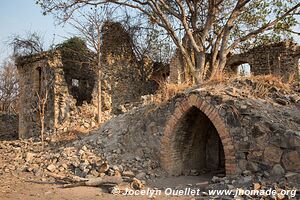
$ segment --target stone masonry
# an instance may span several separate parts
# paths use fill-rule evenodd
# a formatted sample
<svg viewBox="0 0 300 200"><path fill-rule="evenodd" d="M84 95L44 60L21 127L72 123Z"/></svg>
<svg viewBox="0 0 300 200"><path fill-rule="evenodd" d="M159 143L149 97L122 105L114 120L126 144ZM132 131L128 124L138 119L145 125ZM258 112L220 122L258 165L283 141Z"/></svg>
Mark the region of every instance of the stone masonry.
<svg viewBox="0 0 300 200"><path fill-rule="evenodd" d="M109 110L116 114L120 112L122 106L135 102L139 102L142 95L154 93L157 88L157 84L153 81L150 80L150 74L146 74L144 67L146 64L138 60L134 53L132 39L130 35L123 27L120 23L108 21L102 26L102 44L101 49L102 53L101 58L101 63L103 71L102 84L103 95L104 109Z"/></svg>
<svg viewBox="0 0 300 200"><path fill-rule="evenodd" d="M89 128L95 126L96 108L91 99L94 91L93 85L88 84L88 80L92 80L96 78L91 74L81 74L76 71L65 69L60 56L60 52L46 52L39 54L20 58L17 63L20 77L20 89L19 132L19 138L26 138L39 135L40 127L39 112L38 108L41 104L39 99L46 97L44 94L47 90L48 96L46 100L45 113L45 118L44 122L47 133L70 131L81 127ZM89 92L89 94L80 95L80 91ZM80 107L77 103L81 102Z"/></svg>
<svg viewBox="0 0 300 200"><path fill-rule="evenodd" d="M299 63L300 55L300 47L295 43L291 41L284 41L278 43L256 47L244 53L240 54L235 54L228 57L226 71L237 73L239 65L249 63L252 76L253 75L265 75L272 74L283 78L283 80L288 80L290 76L298 77L300 72L300 61ZM171 61L170 66L170 83L183 83L186 79L186 75L184 69L185 63L179 51L177 50Z"/></svg>
<svg viewBox="0 0 300 200"><path fill-rule="evenodd" d="M0 138L1 138L5 140L13 140L18 138L18 125L19 123L18 116L13 114L7 114L1 113L0 116Z"/></svg>
<svg viewBox="0 0 300 200"><path fill-rule="evenodd" d="M35 136L39 134L39 126L38 97L42 90L47 90L49 94L47 101L45 112L47 116L45 118L45 125L48 132L64 132L80 128L88 129L95 126L97 111L97 95L98 79L94 68L84 63L79 65L73 63L67 58L63 58L61 52L58 50L54 52L49 51L35 55L19 58L17 63L20 76L20 111L19 134L20 138ZM120 23L107 21L102 28L101 64L102 74L101 85L102 111L106 113L119 114L127 110L126 106L130 106L141 102L141 96L154 93L158 88L158 82L165 81L169 73L168 65L164 65L160 63L155 63L137 59L133 50L133 42L129 33L124 29Z"/></svg>
<svg viewBox="0 0 300 200"><path fill-rule="evenodd" d="M134 158L138 163L146 161L143 168L162 168L171 175L183 175L224 172L228 175L234 175L249 171L253 173L267 173L275 176L290 172L299 173L300 158L299 109L300 98L298 93L272 80L252 77L252 79L233 79L227 82L190 88L165 102L160 102L159 106L151 105L136 108L105 123L99 130L93 130L95 134L86 138L87 143L93 143L109 162L117 164L122 159L131 162ZM87 65L84 71L66 67L63 63L59 52L47 52L22 58L18 61L18 68L20 76L20 107L19 134L21 138L39 135L38 95L43 94L41 91L45 88L49 91L46 107L45 125L48 132L63 132L82 126L87 128L95 125L96 114L95 95L97 83L94 72ZM104 101L107 105L107 109L117 113L122 105L140 100L141 95L151 93L153 84L144 79L139 63L134 54L130 36L119 23L107 22L103 28L102 60ZM275 58L291 65L270 64L268 72L278 75L285 70L291 72L295 69L299 48L291 43L283 43L264 48L273 49L279 45ZM153 79L165 80L169 70L166 65L163 70L157 70L157 74L153 73ZM232 62L234 55L228 62L228 66L235 66L246 61ZM248 58L253 57L252 69L254 65L254 55L249 52ZM264 74L263 68L256 67L260 73ZM275 66L281 65L280 70L275 72Z"/></svg>
<svg viewBox="0 0 300 200"><path fill-rule="evenodd" d="M248 79L242 81L234 79L231 83L221 84L215 84L201 88L191 88L179 94L172 99L158 106L150 105L134 109L107 122L99 130L95 130L93 135L86 138L86 142L92 145L101 145L97 148L112 163L126 162L131 163L137 158L138 166L142 165L144 169L156 169L160 166L171 175L189 175L205 173L224 172L228 175L238 175L248 171L254 174L264 174L275 179L282 176L286 173L299 173L300 157L300 128L299 107L300 99L299 95L293 92L288 92L284 89L269 84L269 95L261 98L252 98L257 94L253 91L266 80L259 81Z"/></svg>
<svg viewBox="0 0 300 200"><path fill-rule="evenodd" d="M263 75L272 74L281 77L286 81L291 76L298 77L300 72L300 67L299 69L300 64L299 59L300 61L300 47L295 43L291 41L286 41L278 43L263 46L259 46L241 54L237 54L230 57L227 62L227 67L229 71L237 72L237 67L242 64L248 63L250 66L251 74L256 75Z"/></svg>

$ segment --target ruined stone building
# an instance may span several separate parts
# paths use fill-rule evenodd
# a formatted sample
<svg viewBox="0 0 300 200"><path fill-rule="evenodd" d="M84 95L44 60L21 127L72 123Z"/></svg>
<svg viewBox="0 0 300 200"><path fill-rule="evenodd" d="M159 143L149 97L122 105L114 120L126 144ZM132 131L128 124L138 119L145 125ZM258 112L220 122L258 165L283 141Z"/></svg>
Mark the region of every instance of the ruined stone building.
<svg viewBox="0 0 300 200"><path fill-rule="evenodd" d="M230 72L238 73L238 67L244 64L250 64L250 73L253 75L265 75L272 74L281 77L286 80L291 76L299 77L300 69L299 71L300 48L297 44L291 41L285 41L283 42L261 46L256 47L244 53L240 54L235 54L229 57L227 61L227 65L226 69ZM181 83L185 81L185 73L184 69L185 63L179 51L177 50L171 61L170 66L170 82L175 83Z"/></svg>
<svg viewBox="0 0 300 200"><path fill-rule="evenodd" d="M244 53L231 56L227 62L227 67L232 71L237 72L238 66L242 64L249 64L250 68L251 74L256 75L265 75L272 74L281 77L286 80L291 76L299 76L299 72L300 61L299 63L300 55L300 47L295 43L291 41L286 41L278 43L263 46L259 46L248 51Z"/></svg>
<svg viewBox="0 0 300 200"><path fill-rule="evenodd" d="M224 172L225 175L238 175L247 170L255 173L275 175L289 173L299 173L300 158L299 115L299 92L289 90L272 80L268 81L264 76L256 79L243 81L237 78L229 82L220 83L217 87L213 84L202 87L194 87L179 93L160 106L153 104L143 106L118 116L104 124L100 129L93 130L95 134L85 139L84 143L92 143L105 155L112 152L106 159L111 162L128 159L131 168L137 168L132 165L133 161L139 165L141 169L163 169L170 175L192 175ZM24 138L38 135L40 127L38 104L47 90L49 95L46 102L45 123L47 132L63 132L78 128L88 128L96 126L97 116L97 103L98 79L93 66L84 62L74 63L64 57L61 51L53 51L20 58L17 62L20 80L19 137ZM138 60L134 54L132 41L130 35L119 23L108 22L103 25L102 52L101 62L103 74L102 81L102 94L103 110L115 113L122 113L122 107L129 103L139 102L142 95L152 93L157 89L157 83L164 81L169 75L172 83L178 83L185 80L182 77L184 63L180 63L180 55L176 54L177 58L172 61L170 67L156 63L152 64L145 60ZM234 55L228 59L227 67L235 71L238 65L248 62L251 66L251 72L256 75L261 74L273 74L283 76L287 74L298 73L299 47L293 43L283 42L253 49L241 55ZM151 73L145 74L145 67L152 67Z"/></svg>
<svg viewBox="0 0 300 200"><path fill-rule="evenodd" d="M124 29L120 23L114 22L106 22L102 28L102 44L101 48L102 52L101 62L103 67L103 89L104 93L103 96L103 100L105 103L105 109L111 110L115 113L119 113L120 107L129 103L140 101L140 97L146 94L153 93L157 88L157 84L153 81L149 81L149 74L146 73L144 67L150 67L146 65L153 65L138 60L134 53L132 38L128 32Z"/></svg>
<svg viewBox="0 0 300 200"><path fill-rule="evenodd" d="M38 135L40 127L38 106L42 91L46 89L49 94L47 100L45 112L45 125L47 132L64 132L78 128L90 128L96 126L98 98L97 96L98 86L98 81L97 70L92 64L88 64L83 60L78 60L79 55L73 55L69 58L64 56L59 49L54 52L46 52L35 55L19 58L17 64L20 77L20 87L19 136L22 138ZM133 43L130 34L124 29L120 23L112 22L106 22L103 26L102 31L101 58L102 80L101 85L102 93L102 111L117 114L123 112L122 108L128 104L139 103L142 95L154 93L158 87L157 80L165 80L168 75L166 71L160 70L161 64L137 60L133 50ZM145 67L154 69L146 72Z"/></svg>
<svg viewBox="0 0 300 200"><path fill-rule="evenodd" d="M23 138L38 135L40 128L40 118L39 103L45 94L45 90L48 92L45 110L45 123L46 131L51 133L55 132L58 133L82 128L89 129L96 126L97 118L98 94L98 81L97 70L93 64L88 64L83 60L74 61L80 55L75 55L75 58L70 59L64 55L60 49L56 50L19 58L17 62L20 81L19 137ZM125 111L129 107L135 104L139 105L141 101L141 96L155 93L160 83L166 81L169 76L172 83L179 83L184 81L184 61L177 50L169 66L161 63L155 63L148 59L139 60L134 52L134 47L132 38L130 34L120 23L108 21L103 24L102 31L101 58L102 79L101 84L102 111L114 114L119 114ZM231 56L228 60L227 65L228 70L236 71L239 64L249 63L251 67L251 71L254 75L263 74L273 74L286 77L291 74L299 74L298 62L300 55L300 47L291 42L283 42L266 46L262 46L252 49L245 53Z"/></svg>
<svg viewBox="0 0 300 200"><path fill-rule="evenodd" d="M91 126L95 126L96 108L95 101L92 100L95 93L96 83L95 75L92 70L88 68L76 69L63 64L60 53L58 52L45 52L36 55L20 58L18 62L18 70L20 78L20 97L19 120L19 138L25 138L39 135L40 127L40 123L39 119L40 113L38 108L41 103L41 99L46 97L45 92L48 93L46 101L45 112L45 127L48 132L61 132L71 130L77 127L84 126L87 128Z"/></svg>

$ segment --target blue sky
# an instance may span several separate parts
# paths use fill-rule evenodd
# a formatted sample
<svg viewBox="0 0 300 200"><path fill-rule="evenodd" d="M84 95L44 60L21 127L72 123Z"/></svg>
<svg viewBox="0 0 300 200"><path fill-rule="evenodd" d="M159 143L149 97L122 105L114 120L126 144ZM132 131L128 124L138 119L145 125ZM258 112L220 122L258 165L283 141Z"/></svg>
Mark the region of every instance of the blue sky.
<svg viewBox="0 0 300 200"><path fill-rule="evenodd" d="M36 31L42 35L44 39L45 43L45 48L47 49L53 41L54 37L54 43L56 44L62 41L71 36L71 33L75 31L69 26L61 27L63 26L55 26L55 21L53 15L43 16L41 8L35 4L35 0L1 0L0 3L0 65L3 61L11 52L10 48L7 46L7 42L10 37L15 34L23 35L29 31ZM300 24L295 28L298 32L300 28ZM299 37L295 39L300 43L300 39Z"/></svg>
<svg viewBox="0 0 300 200"><path fill-rule="evenodd" d="M35 0L1 0L0 3L0 63L9 55L10 51L7 45L7 42L10 36L14 34L19 34L21 35L29 31L36 31L41 34L44 38L45 42L45 48L49 47L53 40L55 33L55 43L59 42L70 36L70 32L72 32L72 28L69 27L55 26L55 21L52 15L47 16L43 16L41 9L38 5L35 4Z"/></svg>

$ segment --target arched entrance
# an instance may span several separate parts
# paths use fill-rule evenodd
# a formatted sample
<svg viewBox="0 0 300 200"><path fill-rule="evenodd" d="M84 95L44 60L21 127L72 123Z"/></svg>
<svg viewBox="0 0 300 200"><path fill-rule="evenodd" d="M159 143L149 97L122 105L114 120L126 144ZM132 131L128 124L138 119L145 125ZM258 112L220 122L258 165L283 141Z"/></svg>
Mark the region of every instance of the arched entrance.
<svg viewBox="0 0 300 200"><path fill-rule="evenodd" d="M237 66L237 75L242 76L250 76L251 74L251 65L248 63L244 63L242 64L241 64Z"/></svg>
<svg viewBox="0 0 300 200"><path fill-rule="evenodd" d="M234 148L230 135L225 124L219 115L216 109L196 95L194 94L180 103L176 108L171 118L167 122L161 144L161 163L163 168L171 175L187 175L191 170L202 173L226 172L226 175L232 175L236 173L236 166Z"/></svg>

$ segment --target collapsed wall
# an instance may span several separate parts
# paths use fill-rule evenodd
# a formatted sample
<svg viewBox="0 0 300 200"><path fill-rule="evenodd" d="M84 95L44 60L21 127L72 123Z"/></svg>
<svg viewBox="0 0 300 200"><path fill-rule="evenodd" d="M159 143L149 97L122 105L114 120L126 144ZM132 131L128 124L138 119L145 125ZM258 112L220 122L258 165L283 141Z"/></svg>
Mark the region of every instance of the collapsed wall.
<svg viewBox="0 0 300 200"><path fill-rule="evenodd" d="M171 175L190 175L212 173L224 173L228 175L238 175L247 170L254 174L270 174L275 177L281 177L290 172L299 173L300 159L300 98L299 94L277 85L275 80L240 80L236 79L230 83L209 85L202 88L192 88L178 95L166 103L159 106L150 105L132 110L107 122L91 136L87 137L83 143L93 146L112 163L128 163L131 168L135 169L135 173L143 172L145 169L158 171L162 168Z"/></svg>
<svg viewBox="0 0 300 200"><path fill-rule="evenodd" d="M134 53L133 41L131 35L123 27L120 23L108 21L104 23L102 30L101 62L102 70L102 88L103 92L102 96L104 104L104 109L112 111L114 113L118 114L122 106L130 103L139 102L142 95L154 93L157 88L157 82L149 80L149 72L147 73L146 67L151 68L152 64L147 62L138 60Z"/></svg>
<svg viewBox="0 0 300 200"><path fill-rule="evenodd" d="M65 43L55 52L45 52L35 55L19 58L17 63L20 76L20 109L19 136L22 138L35 136L39 135L41 122L40 117L39 103L44 92L47 91L47 101L45 108L45 128L48 133L54 132L59 133L80 128L81 129L89 129L96 126L98 99L98 73L92 63L88 63L86 56L94 56L82 42L76 38L69 40L69 44ZM133 42L130 34L124 29L120 23L107 21L102 28L101 59L101 89L102 111L105 113L119 114L125 111L133 104L139 105L141 101L141 96L148 94L153 94L158 88L158 82L165 81L168 75L168 67L159 63L154 63L146 59L138 60L134 53ZM76 48L76 43L81 46Z"/></svg>
<svg viewBox="0 0 300 200"><path fill-rule="evenodd" d="M39 135L41 126L41 108L43 100L45 100L45 120L44 118L45 129L47 133L57 133L64 132L80 128L89 128L96 125L96 106L92 100L96 89L95 84L95 76L90 70L88 74L86 71L78 71L78 69L71 69L62 63L60 52L45 52L36 55L19 58L17 63L20 80L19 129L19 138L27 138Z"/></svg>
<svg viewBox="0 0 300 200"><path fill-rule="evenodd" d="M18 59L17 63L20 76L20 111L19 134L20 138L36 136L40 133L40 116L39 103L44 92L47 91L47 101L45 108L45 127L48 133L54 132L59 133L76 129L74 128L88 129L96 125L98 98L97 94L98 90L98 72L91 62L87 61L87 56L94 56L82 42L78 38L74 38L65 43L55 52L45 52L30 56L22 57ZM158 82L165 81L169 72L168 66L153 62L145 59L139 60L135 56L134 51L133 42L130 34L124 29L120 23L107 21L102 28L101 59L101 90L102 110L105 115L109 113L116 114L122 113L128 109L134 104L139 105L141 101L141 96L148 94L153 94L158 88Z"/></svg>

